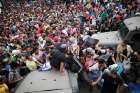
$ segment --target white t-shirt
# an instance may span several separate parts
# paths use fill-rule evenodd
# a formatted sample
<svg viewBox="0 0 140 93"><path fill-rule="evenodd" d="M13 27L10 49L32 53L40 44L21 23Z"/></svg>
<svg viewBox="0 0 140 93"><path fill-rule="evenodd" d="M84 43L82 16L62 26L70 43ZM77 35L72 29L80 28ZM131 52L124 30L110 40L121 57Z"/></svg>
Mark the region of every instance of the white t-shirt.
<svg viewBox="0 0 140 93"><path fill-rule="evenodd" d="M70 40L69 38L71 45L77 45L78 43L77 38L73 37L70 37Z"/></svg>
<svg viewBox="0 0 140 93"><path fill-rule="evenodd" d="M46 43L45 39L44 41L42 37L39 37L38 40L39 46L40 48L44 48L44 47Z"/></svg>
<svg viewBox="0 0 140 93"><path fill-rule="evenodd" d="M89 71L93 71L94 69L94 71L99 70L98 64L99 65L98 63L95 63L93 66L89 67Z"/></svg>

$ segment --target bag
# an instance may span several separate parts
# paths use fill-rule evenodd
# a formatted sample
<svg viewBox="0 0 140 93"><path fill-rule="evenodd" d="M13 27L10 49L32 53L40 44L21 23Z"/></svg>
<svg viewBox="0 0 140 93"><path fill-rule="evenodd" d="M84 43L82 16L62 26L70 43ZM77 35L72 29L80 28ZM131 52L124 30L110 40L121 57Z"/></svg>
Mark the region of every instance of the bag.
<svg viewBox="0 0 140 93"><path fill-rule="evenodd" d="M37 64L33 61L26 61L26 65L28 68L28 69L32 71L37 69Z"/></svg>
<svg viewBox="0 0 140 93"><path fill-rule="evenodd" d="M87 46L91 46L98 43L98 41L99 40L95 39L89 37L84 41L84 45Z"/></svg>
<svg viewBox="0 0 140 93"><path fill-rule="evenodd" d="M41 66L40 71L47 71L51 69L51 67L50 62L47 62Z"/></svg>
<svg viewBox="0 0 140 93"><path fill-rule="evenodd" d="M67 59L66 61L68 69L72 72L75 73L80 73L81 72L83 68L81 64L77 58L75 57L77 56L72 56L68 58Z"/></svg>

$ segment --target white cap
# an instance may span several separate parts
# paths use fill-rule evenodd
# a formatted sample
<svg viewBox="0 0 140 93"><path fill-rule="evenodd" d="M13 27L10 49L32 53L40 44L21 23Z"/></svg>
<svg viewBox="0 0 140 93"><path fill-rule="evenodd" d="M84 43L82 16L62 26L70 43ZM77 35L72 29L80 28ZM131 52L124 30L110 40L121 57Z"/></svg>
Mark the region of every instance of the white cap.
<svg viewBox="0 0 140 93"><path fill-rule="evenodd" d="M89 47L89 48L84 49L82 52L85 54L87 52L92 53L90 54L95 54L95 50Z"/></svg>
<svg viewBox="0 0 140 93"><path fill-rule="evenodd" d="M67 46L67 44L63 44L59 47L64 48L68 47Z"/></svg>

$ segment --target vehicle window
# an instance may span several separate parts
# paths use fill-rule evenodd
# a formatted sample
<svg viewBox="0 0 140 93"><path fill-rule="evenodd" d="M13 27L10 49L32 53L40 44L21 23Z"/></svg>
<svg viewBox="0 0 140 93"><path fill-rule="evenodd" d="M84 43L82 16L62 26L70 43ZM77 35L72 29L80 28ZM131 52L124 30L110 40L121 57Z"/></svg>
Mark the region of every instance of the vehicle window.
<svg viewBox="0 0 140 93"><path fill-rule="evenodd" d="M133 36L131 40L132 42L133 40L133 42L132 46L135 51L140 51L140 40L139 35L140 37L140 33L138 33L134 35Z"/></svg>
<svg viewBox="0 0 140 93"><path fill-rule="evenodd" d="M140 38L138 37L140 37L140 33L133 35L132 39L131 40L135 42L140 42Z"/></svg>

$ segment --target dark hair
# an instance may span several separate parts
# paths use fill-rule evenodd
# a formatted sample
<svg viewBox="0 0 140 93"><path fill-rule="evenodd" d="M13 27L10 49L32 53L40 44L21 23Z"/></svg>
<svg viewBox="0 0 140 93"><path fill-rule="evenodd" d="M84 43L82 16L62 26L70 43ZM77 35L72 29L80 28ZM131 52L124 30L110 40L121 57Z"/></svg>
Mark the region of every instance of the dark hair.
<svg viewBox="0 0 140 93"><path fill-rule="evenodd" d="M109 50L115 50L111 47L108 47Z"/></svg>
<svg viewBox="0 0 140 93"><path fill-rule="evenodd" d="M0 74L0 83L3 83L3 78Z"/></svg>
<svg viewBox="0 0 140 93"><path fill-rule="evenodd" d="M105 62L105 60L100 58L95 59L97 60L99 64L104 64Z"/></svg>
<svg viewBox="0 0 140 93"><path fill-rule="evenodd" d="M41 25L43 24L39 23L39 27L43 26Z"/></svg>
<svg viewBox="0 0 140 93"><path fill-rule="evenodd" d="M126 40L123 41L124 44L128 44L128 41Z"/></svg>

